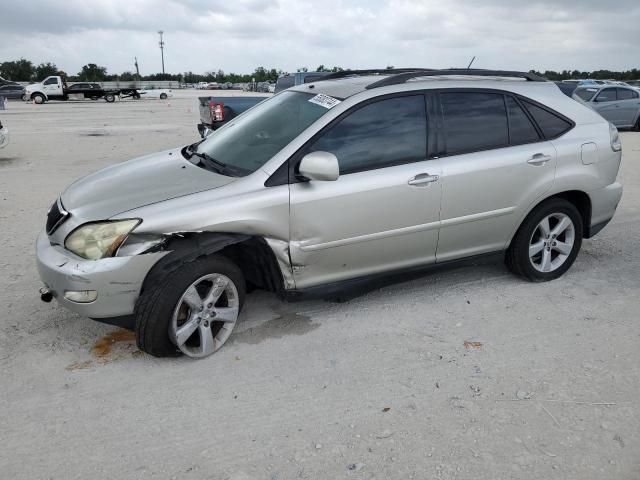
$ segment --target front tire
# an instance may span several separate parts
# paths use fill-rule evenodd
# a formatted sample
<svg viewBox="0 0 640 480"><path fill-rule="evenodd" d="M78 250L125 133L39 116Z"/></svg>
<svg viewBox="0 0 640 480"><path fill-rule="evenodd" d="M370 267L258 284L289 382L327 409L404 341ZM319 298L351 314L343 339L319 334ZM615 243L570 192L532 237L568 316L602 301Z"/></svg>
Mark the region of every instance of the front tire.
<svg viewBox="0 0 640 480"><path fill-rule="evenodd" d="M35 104L41 104L45 103L46 99L43 94L35 93L37 94L33 94L32 97L31 97Z"/></svg>
<svg viewBox="0 0 640 480"><path fill-rule="evenodd" d="M175 356L182 354L195 358L201 358L211 355L225 343L234 328L245 298L245 281L241 270L232 262L225 257L217 255L211 255L183 265L164 277L160 284L147 289L140 297L136 306L135 332L138 348L156 357Z"/></svg>
<svg viewBox="0 0 640 480"><path fill-rule="evenodd" d="M115 100L115 95L111 94L106 94L104 98L107 103L113 103Z"/></svg>
<svg viewBox="0 0 640 480"><path fill-rule="evenodd" d="M168 98L167 94L165 93L161 93L159 97L160 99L164 100Z"/></svg>
<svg viewBox="0 0 640 480"><path fill-rule="evenodd" d="M507 252L506 261L507 265L512 272L533 282L540 282L553 280L561 276L570 268L578 254L582 241L583 224L581 214L573 204L566 200L557 198L545 202L534 209L526 218L515 235Z"/></svg>

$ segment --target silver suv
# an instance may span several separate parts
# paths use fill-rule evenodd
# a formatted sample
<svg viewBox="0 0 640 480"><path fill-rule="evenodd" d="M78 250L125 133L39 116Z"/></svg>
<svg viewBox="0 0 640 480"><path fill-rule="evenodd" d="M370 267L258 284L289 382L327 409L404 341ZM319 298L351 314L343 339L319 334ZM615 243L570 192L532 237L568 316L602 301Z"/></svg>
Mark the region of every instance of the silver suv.
<svg viewBox="0 0 640 480"><path fill-rule="evenodd" d="M575 260L583 239L593 236L612 219L623 189L616 180L621 160L621 145L616 128L595 112L561 93L555 84L528 73L474 70L343 72L281 92L242 114L199 143L115 165L72 183L50 209L45 230L36 241L43 300L55 298L65 307L87 317L134 327L139 347L152 355L204 357L218 350L231 334L248 291L260 287L290 299L304 293L328 296L347 286L394 272L402 272L501 251L511 271L531 281L548 281L563 275Z"/></svg>

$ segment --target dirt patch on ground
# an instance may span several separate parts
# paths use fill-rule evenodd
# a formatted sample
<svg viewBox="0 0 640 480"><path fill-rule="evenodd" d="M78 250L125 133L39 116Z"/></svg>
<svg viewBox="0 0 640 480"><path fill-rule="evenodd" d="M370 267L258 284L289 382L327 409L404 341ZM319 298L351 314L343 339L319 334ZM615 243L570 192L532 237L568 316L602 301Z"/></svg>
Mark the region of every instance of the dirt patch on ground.
<svg viewBox="0 0 640 480"><path fill-rule="evenodd" d="M98 364L104 364L127 358L142 356L144 353L137 348L135 340L135 332L123 329L118 329L105 335L94 343L91 349L91 353L94 359L90 360L74 362L66 367L66 370L71 371L91 368Z"/></svg>

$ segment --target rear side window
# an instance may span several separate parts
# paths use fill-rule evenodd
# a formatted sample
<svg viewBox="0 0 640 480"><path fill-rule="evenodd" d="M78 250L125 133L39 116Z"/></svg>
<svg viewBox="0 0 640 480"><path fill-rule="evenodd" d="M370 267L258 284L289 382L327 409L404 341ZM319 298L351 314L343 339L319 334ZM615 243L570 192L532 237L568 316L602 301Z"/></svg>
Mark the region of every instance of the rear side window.
<svg viewBox="0 0 640 480"><path fill-rule="evenodd" d="M529 118L513 97L507 96L505 98L509 120L509 139L511 145L516 145L530 143L540 140L539 134L532 123Z"/></svg>
<svg viewBox="0 0 640 480"><path fill-rule="evenodd" d="M384 99L367 105L355 111L335 124L311 145L308 151L326 151L335 154L338 160L341 174L346 174L426 160L427 129L425 100L422 94Z"/></svg>
<svg viewBox="0 0 640 480"><path fill-rule="evenodd" d="M622 100L637 99L639 96L638 92L628 89L621 88L617 88L617 98L618 100Z"/></svg>
<svg viewBox="0 0 640 480"><path fill-rule="evenodd" d="M526 101L522 101L525 107L534 119L547 139L555 138L565 133L574 126L568 121L555 114L532 103Z"/></svg>
<svg viewBox="0 0 640 480"><path fill-rule="evenodd" d="M445 92L440 94L440 98L442 106L447 154L454 154L503 147L509 145L508 122L503 94L468 92L452 93Z"/></svg>

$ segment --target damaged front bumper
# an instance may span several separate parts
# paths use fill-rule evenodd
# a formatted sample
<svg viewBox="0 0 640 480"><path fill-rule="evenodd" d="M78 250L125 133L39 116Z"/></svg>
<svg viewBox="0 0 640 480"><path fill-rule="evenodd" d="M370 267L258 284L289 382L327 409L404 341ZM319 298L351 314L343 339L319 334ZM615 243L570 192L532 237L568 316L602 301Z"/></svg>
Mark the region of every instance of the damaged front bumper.
<svg viewBox="0 0 640 480"><path fill-rule="evenodd" d="M98 319L124 316L133 314L136 302L146 275L156 262L169 252L163 251L138 255L106 258L94 261L81 258L57 245L51 245L48 237L43 230L38 237L36 247L38 272L46 287L61 305L81 315ZM97 293L95 300L87 302L94 295L84 296L75 292L93 292Z"/></svg>

